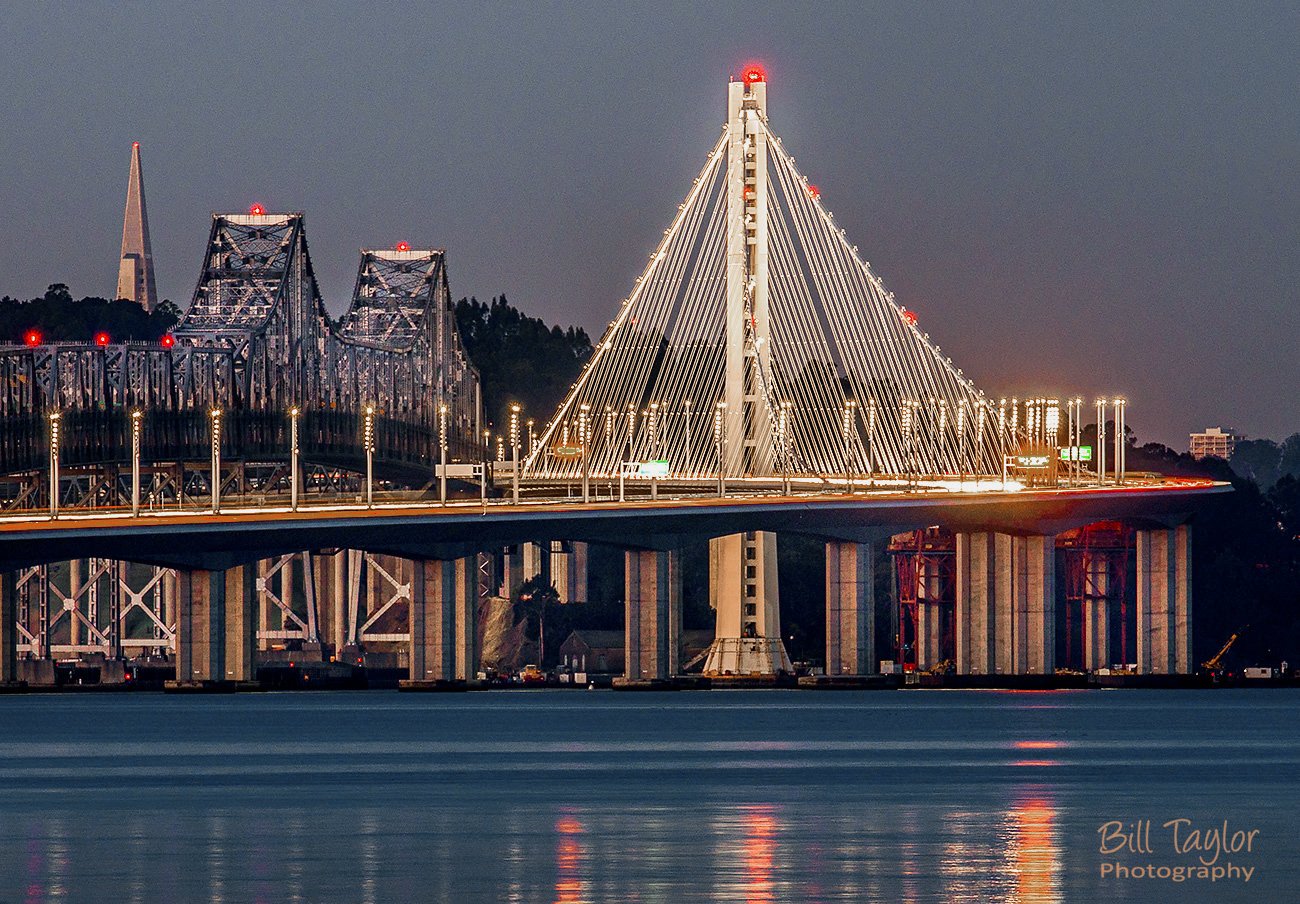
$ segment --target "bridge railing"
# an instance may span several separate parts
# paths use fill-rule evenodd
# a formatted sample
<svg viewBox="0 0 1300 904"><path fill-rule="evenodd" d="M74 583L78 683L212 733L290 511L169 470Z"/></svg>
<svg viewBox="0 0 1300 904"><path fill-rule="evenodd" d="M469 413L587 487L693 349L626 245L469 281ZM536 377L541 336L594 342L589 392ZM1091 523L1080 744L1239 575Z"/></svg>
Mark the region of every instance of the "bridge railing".
<svg viewBox="0 0 1300 904"><path fill-rule="evenodd" d="M130 467L132 463L132 416L126 409L68 410L58 418L58 448L60 467ZM141 410L140 464L144 465L205 462L211 459L213 420L209 410ZM304 464L315 463L357 472L365 469L364 412L310 408L299 415L299 456ZM407 480L425 471L430 477L440 457L438 431L384 412L373 414L374 460L377 476L384 478L388 471ZM223 460L257 462L289 461L292 418L288 412L235 410L220 412L220 449ZM50 465L52 429L49 415L23 414L8 416L0 433L0 474L17 474L46 470ZM479 461L483 456L481 446L454 439L448 443L447 461Z"/></svg>

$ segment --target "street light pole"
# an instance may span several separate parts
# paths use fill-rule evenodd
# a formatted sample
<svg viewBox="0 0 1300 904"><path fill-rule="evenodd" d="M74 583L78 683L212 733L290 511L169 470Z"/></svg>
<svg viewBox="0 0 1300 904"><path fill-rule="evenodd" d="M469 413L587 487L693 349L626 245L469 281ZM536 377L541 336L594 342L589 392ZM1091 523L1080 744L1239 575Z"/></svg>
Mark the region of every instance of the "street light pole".
<svg viewBox="0 0 1300 904"><path fill-rule="evenodd" d="M375 446L374 427L374 406L366 406L363 438L366 460L366 502L367 508L373 508L373 455Z"/></svg>
<svg viewBox="0 0 1300 904"><path fill-rule="evenodd" d="M49 422L50 454L49 474L50 516L52 520L58 518L59 494L59 456L60 422L61 416L59 412L49 412Z"/></svg>
<svg viewBox="0 0 1300 904"><path fill-rule="evenodd" d="M132 517L138 517L140 504L140 472L142 412L134 409L131 413L132 431Z"/></svg>
<svg viewBox="0 0 1300 904"><path fill-rule="evenodd" d="M290 410L291 494L291 510L297 511L299 494L299 420L300 410L295 406Z"/></svg>
<svg viewBox="0 0 1300 904"><path fill-rule="evenodd" d="M520 478L519 457L519 422L520 406L512 403L510 422L510 435L512 447L512 502L518 505L520 497L520 489L519 482Z"/></svg>
<svg viewBox="0 0 1300 904"><path fill-rule="evenodd" d="M439 474L440 492L440 503L445 505L447 500L447 407L445 403L439 406L439 430L440 464Z"/></svg>
<svg viewBox="0 0 1300 904"><path fill-rule="evenodd" d="M583 480L583 503L590 503L590 471L589 446L589 435L588 422L590 406L588 403L581 403L580 408L579 429L582 460Z"/></svg>
<svg viewBox="0 0 1300 904"><path fill-rule="evenodd" d="M791 402L787 400L781 403L781 409L779 431L779 440L781 456L781 464L783 488L783 495L790 496L790 486L788 469L789 449L789 437Z"/></svg>
<svg viewBox="0 0 1300 904"><path fill-rule="evenodd" d="M714 433L718 471L718 491L720 498L726 494L724 449L725 442L724 421L727 404L725 401L719 401L715 406Z"/></svg>
<svg viewBox="0 0 1300 904"><path fill-rule="evenodd" d="M211 499L211 514L219 514L221 490L220 474L221 458L220 450L221 438L221 409L212 409L210 413L211 429L211 468L210 477Z"/></svg>
<svg viewBox="0 0 1300 904"><path fill-rule="evenodd" d="M1123 483L1126 452L1125 419L1126 400L1120 396L1113 399L1115 412L1115 458L1114 462L1115 480L1117 486Z"/></svg>
<svg viewBox="0 0 1300 904"><path fill-rule="evenodd" d="M853 489L852 477L850 461L851 450L850 445L850 433L855 421L854 414L856 407L856 400L850 398L845 404L843 411L842 429L843 455L843 467L847 490L851 496Z"/></svg>
<svg viewBox="0 0 1300 904"><path fill-rule="evenodd" d="M1095 403L1096 411L1096 437L1098 456L1097 464L1098 486L1104 486L1105 480L1105 432L1104 417L1107 400L1103 398L1098 398Z"/></svg>
<svg viewBox="0 0 1300 904"><path fill-rule="evenodd" d="M874 435L877 417L877 406L875 400L871 400L868 405L868 432L867 459L866 466L869 479L869 483L874 484Z"/></svg>
<svg viewBox="0 0 1300 904"><path fill-rule="evenodd" d="M691 437L691 402L688 398L684 403L685 417L685 437L686 441L684 458L683 459L683 474L689 477L688 469L693 460L693 453Z"/></svg>

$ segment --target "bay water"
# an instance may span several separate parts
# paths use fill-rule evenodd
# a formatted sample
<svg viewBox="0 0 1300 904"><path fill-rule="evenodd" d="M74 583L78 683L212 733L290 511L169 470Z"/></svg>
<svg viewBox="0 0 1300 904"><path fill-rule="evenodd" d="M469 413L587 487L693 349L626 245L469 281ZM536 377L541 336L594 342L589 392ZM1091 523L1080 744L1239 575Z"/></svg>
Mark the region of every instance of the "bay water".
<svg viewBox="0 0 1300 904"><path fill-rule="evenodd" d="M108 901L131 902L680 902L873 901L906 902L1279 901L1300 899L1300 689L1047 691L752 691L636 692L570 690L424 694L379 691L182 696L144 693L0 696L0 904Z"/></svg>

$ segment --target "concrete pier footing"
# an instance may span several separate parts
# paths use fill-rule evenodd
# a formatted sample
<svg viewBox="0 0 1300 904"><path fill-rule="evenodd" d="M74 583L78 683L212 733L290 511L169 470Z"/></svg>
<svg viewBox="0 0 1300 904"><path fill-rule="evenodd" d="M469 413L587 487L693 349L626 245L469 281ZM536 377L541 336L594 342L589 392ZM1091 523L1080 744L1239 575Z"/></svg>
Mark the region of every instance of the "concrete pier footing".
<svg viewBox="0 0 1300 904"><path fill-rule="evenodd" d="M1055 543L1052 537L973 532L957 535L956 664L957 674L1052 674L1055 669Z"/></svg>
<svg viewBox="0 0 1300 904"><path fill-rule="evenodd" d="M1136 534L1137 663L1139 674L1181 674L1190 671L1192 618L1191 607L1191 532L1187 524L1169 530L1138 530Z"/></svg>
<svg viewBox="0 0 1300 904"><path fill-rule="evenodd" d="M874 671L874 566L871 546L867 544L831 541L826 544L826 675L863 675Z"/></svg>
<svg viewBox="0 0 1300 904"><path fill-rule="evenodd" d="M177 649L176 678L177 682L243 682L255 679L256 574L253 568L235 567L224 571L178 570L176 582Z"/></svg>
<svg viewBox="0 0 1300 904"><path fill-rule="evenodd" d="M634 680L664 679L676 675L680 669L680 649L682 606L682 578L679 552L673 551L626 550L625 555L625 604L626 608L625 659L625 677Z"/></svg>
<svg viewBox="0 0 1300 904"><path fill-rule="evenodd" d="M412 562L413 577L410 616L411 651L410 660L410 679L420 681L432 681L473 678L476 665L473 661L474 607L476 600L476 562L471 557L454 560L416 560Z"/></svg>
<svg viewBox="0 0 1300 904"><path fill-rule="evenodd" d="M0 575L0 684L12 683L18 681L17 656L17 635L16 612L17 600L16 575L11 571L2 571Z"/></svg>

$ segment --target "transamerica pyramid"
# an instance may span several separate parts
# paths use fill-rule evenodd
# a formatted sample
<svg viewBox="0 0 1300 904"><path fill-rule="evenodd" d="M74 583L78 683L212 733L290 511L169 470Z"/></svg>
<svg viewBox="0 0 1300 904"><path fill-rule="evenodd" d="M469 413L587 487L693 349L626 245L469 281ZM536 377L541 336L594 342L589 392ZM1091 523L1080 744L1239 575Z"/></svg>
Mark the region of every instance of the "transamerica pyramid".
<svg viewBox="0 0 1300 904"><path fill-rule="evenodd" d="M133 143L121 249L116 297L135 301L151 312L158 306L143 182L139 142Z"/></svg>

